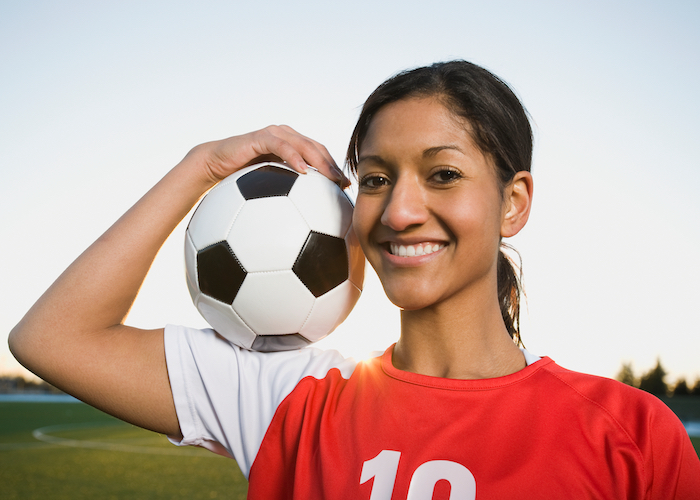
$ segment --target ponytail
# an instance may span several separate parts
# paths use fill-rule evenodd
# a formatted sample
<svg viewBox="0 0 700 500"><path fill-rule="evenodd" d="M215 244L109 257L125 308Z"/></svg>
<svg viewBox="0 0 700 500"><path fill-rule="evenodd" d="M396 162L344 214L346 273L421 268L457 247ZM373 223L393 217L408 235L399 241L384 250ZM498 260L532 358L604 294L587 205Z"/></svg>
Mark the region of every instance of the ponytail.
<svg viewBox="0 0 700 500"><path fill-rule="evenodd" d="M519 313L520 315L520 302L522 290L522 286L521 282L522 276L521 265L516 265L512 258L503 251L506 249L513 252L520 257L516 250L511 246L501 242L501 248L499 252L497 268L497 276L498 296L502 317L509 334L517 345L522 346L523 344L520 334Z"/></svg>

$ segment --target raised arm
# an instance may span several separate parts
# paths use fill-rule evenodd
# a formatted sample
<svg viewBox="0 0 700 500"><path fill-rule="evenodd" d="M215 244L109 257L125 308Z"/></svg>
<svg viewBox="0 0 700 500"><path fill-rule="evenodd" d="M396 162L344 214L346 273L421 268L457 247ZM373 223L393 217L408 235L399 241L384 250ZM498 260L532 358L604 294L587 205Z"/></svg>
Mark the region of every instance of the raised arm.
<svg viewBox="0 0 700 500"><path fill-rule="evenodd" d="M271 155L282 159L302 173L308 163L337 182L346 182L325 147L285 126L272 126L252 133L197 146L176 166L80 256L51 286L10 333L9 342L13 354L25 367L59 388L104 411L139 426L175 436L179 430L165 363L163 330L143 330L125 326L123 322L157 253L171 232L205 192L226 176L248 164Z"/></svg>

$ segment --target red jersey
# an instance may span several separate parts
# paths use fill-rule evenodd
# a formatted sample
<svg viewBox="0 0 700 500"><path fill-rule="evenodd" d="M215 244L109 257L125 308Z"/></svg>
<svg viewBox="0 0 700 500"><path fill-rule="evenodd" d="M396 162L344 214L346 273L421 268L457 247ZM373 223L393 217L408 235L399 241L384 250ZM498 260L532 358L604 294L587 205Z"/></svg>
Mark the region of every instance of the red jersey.
<svg viewBox="0 0 700 500"><path fill-rule="evenodd" d="M172 330L166 334L167 361L185 444L195 444L235 456L249 477L249 498L409 500L598 498L623 499L700 498L700 462L679 419L656 397L612 380L568 371L545 357L508 376L481 380L456 380L424 376L398 370L391 364L392 347L381 356L357 364L317 349L269 354L242 352L211 333Z"/></svg>

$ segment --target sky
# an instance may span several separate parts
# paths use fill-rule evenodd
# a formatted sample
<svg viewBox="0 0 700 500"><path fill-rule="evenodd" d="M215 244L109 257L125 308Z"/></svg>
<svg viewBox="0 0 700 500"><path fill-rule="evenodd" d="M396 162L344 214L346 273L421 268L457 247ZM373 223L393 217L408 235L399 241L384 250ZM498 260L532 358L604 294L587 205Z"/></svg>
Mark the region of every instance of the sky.
<svg viewBox="0 0 700 500"><path fill-rule="evenodd" d="M0 373L24 373L6 348L5 336L62 270L195 145L276 124L286 124L326 145L340 165L361 104L375 87L398 71L443 60L462 58L486 67L510 84L531 114L535 134L533 210L526 228L510 241L522 257L526 297L521 332L528 351L550 357L567 368L613 378L625 362L639 373L651 369L659 358L669 373L668 381L700 378L700 264L699 260L700 164L697 153L700 106L700 4L693 1L463 1L243 2L223 1L25 2L0 0L0 262ZM171 323L207 327L190 301L184 277L183 240L187 217L166 243L148 277L126 323L147 329ZM399 337L399 311L387 300L375 275L368 270L363 296L346 322L318 345L358 357L386 348Z"/></svg>

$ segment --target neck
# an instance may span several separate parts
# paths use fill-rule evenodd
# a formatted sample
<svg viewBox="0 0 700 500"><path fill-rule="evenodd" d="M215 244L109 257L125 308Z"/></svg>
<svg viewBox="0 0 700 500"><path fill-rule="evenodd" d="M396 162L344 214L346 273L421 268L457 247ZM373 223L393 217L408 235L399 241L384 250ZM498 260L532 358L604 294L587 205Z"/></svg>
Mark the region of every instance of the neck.
<svg viewBox="0 0 700 500"><path fill-rule="evenodd" d="M430 308L401 312L401 336L394 349L392 361L395 367L402 370L437 377L460 379L474 379L493 378L517 372L526 366L524 357L509 335L503 322L497 299L484 307L457 307L453 304L441 304Z"/></svg>

